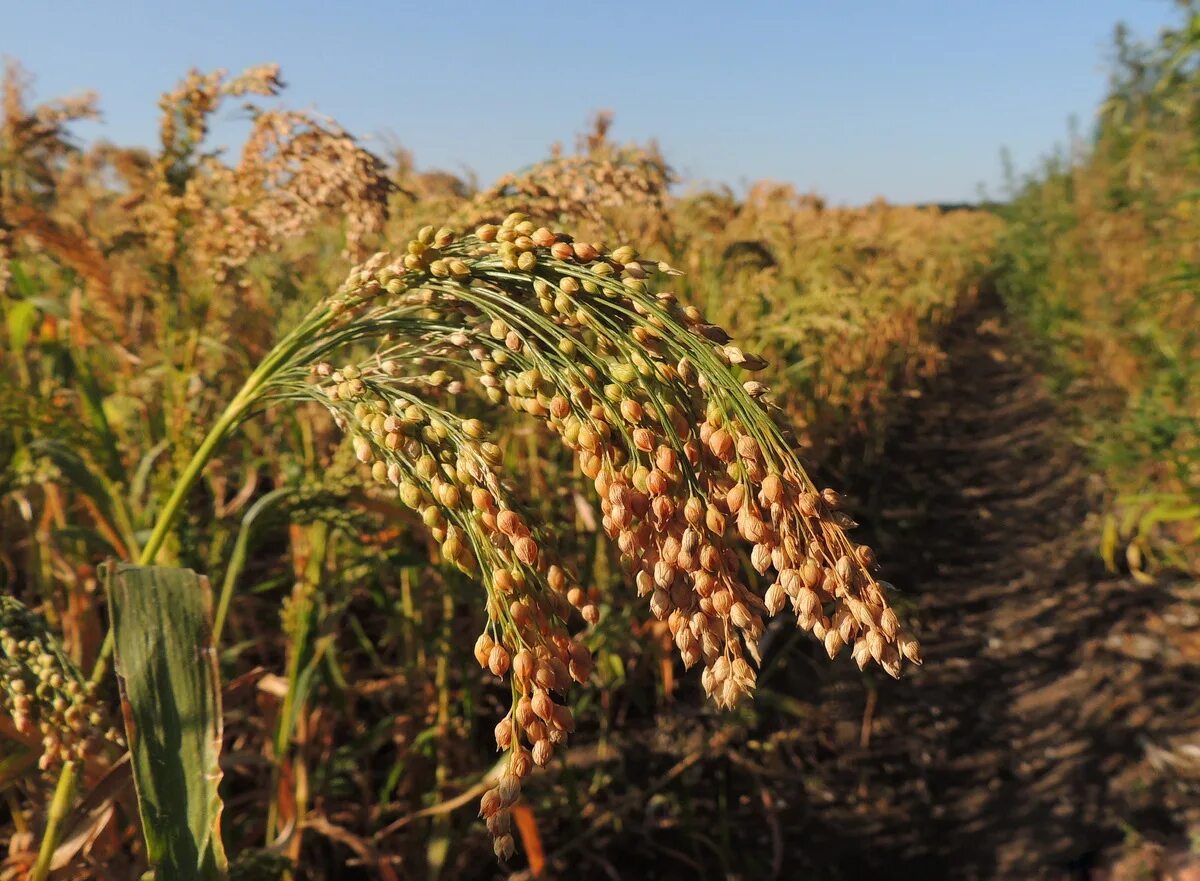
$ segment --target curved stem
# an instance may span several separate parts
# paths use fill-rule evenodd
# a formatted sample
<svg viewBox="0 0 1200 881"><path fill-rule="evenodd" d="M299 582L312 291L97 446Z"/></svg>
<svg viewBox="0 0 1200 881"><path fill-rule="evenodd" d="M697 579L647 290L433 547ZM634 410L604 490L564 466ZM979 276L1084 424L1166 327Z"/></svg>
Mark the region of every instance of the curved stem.
<svg viewBox="0 0 1200 881"><path fill-rule="evenodd" d="M267 493L251 506L244 517L227 566L213 620L212 635L213 645L219 648L222 634L234 588L238 577L244 569L251 537L260 515L272 505L281 500L287 498L290 488L285 486L277 488Z"/></svg>
<svg viewBox="0 0 1200 881"><path fill-rule="evenodd" d="M152 565L181 513L189 493L219 446L254 403L276 374L311 339L310 335L324 327L334 316L318 310L311 314L277 344L254 370L208 432L176 481L169 496L158 514L151 534L138 557L137 564L145 566ZM47 818L47 826L40 845L38 860L30 875L31 881L45 881L52 857L63 831L62 826L74 796L78 774L76 763L69 761L63 765ZM88 680L96 685L105 676L116 643L110 626Z"/></svg>
<svg viewBox="0 0 1200 881"><path fill-rule="evenodd" d="M252 384L257 374L257 370L230 403L208 433L175 483L171 493L158 516L153 531L142 549L137 561L139 565L152 565L182 509L188 494L219 445L225 438L231 428L251 404L258 386ZM97 685L106 676L114 645L114 633L109 627L89 678L90 684Z"/></svg>
<svg viewBox="0 0 1200 881"><path fill-rule="evenodd" d="M252 402L258 388L256 371L226 408L207 434L179 477L156 520L154 528L142 550L138 560L138 565L152 565L179 515L189 493L220 444L225 439L231 428L244 413Z"/></svg>
<svg viewBox="0 0 1200 881"><path fill-rule="evenodd" d="M310 334L321 328L332 317L327 314L311 316L283 338L258 365L209 431L177 480L170 495L159 513L153 530L138 559L138 565L152 565L175 522L190 491L218 447L238 421L251 407L276 374L309 339Z"/></svg>

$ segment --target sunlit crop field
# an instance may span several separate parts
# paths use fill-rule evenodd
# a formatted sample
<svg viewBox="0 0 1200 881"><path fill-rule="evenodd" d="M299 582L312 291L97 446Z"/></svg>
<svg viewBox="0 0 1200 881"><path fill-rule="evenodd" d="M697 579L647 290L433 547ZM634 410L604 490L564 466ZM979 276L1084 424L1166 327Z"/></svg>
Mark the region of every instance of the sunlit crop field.
<svg viewBox="0 0 1200 881"><path fill-rule="evenodd" d="M487 185L417 169L402 149L384 157L332 120L288 105L278 67L188 73L161 101L154 148L81 142L75 130L103 107L103 95L36 99L22 67L8 63L0 122L0 801L1 881L22 879L415 878L1186 878L1200 828L1200 624L1200 12L1182 6L1178 26L1145 48L1120 47L1096 135L1011 180L1002 200L971 206L869 204L842 208L782 183L686 190L658 146L615 141L607 112L588 120L577 141ZM217 152L209 132L219 112L245 103L251 120L245 143Z"/></svg>

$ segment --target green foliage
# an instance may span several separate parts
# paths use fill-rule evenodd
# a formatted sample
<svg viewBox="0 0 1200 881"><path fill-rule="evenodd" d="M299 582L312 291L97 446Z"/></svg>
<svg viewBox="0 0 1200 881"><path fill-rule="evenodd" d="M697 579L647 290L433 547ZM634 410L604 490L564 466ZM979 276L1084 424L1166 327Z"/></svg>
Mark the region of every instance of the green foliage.
<svg viewBox="0 0 1200 881"><path fill-rule="evenodd" d="M1013 312L1022 319L1055 374L1056 387L1075 405L1087 447L1116 498L1103 540L1105 557L1114 562L1119 545L1129 545L1125 558L1136 572L1153 564L1194 567L1200 522L1193 514L1200 502L1200 125L1200 8L1186 3L1179 27L1163 32L1155 45L1138 45L1119 28L1111 89L1092 140L1046 160L1040 172L1019 181L1010 176L1012 196L998 250L999 285Z"/></svg>
<svg viewBox="0 0 1200 881"><path fill-rule="evenodd" d="M116 664L122 695L122 706L148 857L161 881L215 881L227 876L227 863L220 833L221 799L217 790L222 776L219 764L222 724L219 678L211 637L211 595L206 578L184 569L107 564L104 574L115 636Z"/></svg>

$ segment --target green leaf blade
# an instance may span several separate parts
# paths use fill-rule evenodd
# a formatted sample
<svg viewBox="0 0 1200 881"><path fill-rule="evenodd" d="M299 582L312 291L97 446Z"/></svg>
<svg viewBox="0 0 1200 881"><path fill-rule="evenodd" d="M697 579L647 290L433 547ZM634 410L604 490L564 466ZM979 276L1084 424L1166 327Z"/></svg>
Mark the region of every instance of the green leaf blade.
<svg viewBox="0 0 1200 881"><path fill-rule="evenodd" d="M222 729L219 677L211 636L211 593L207 580L188 569L109 564L104 573L110 605L123 712L148 856L160 878L182 881L211 881L227 877L227 862L220 835L221 801L218 790L222 774L219 765Z"/></svg>

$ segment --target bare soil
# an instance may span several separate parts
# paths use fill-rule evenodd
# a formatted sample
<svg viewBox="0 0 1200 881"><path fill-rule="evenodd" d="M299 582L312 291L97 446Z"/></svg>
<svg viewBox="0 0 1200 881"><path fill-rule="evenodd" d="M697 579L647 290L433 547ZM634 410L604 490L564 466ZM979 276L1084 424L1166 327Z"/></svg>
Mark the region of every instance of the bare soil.
<svg viewBox="0 0 1200 881"><path fill-rule="evenodd" d="M829 754L814 770L825 803L804 838L818 832L839 846L839 877L980 879L1105 878L1141 854L1152 863L1145 877L1166 877L1168 863L1200 819L1200 586L1167 579L1152 586L1105 572L1095 554L1096 538L1088 517L1096 502L1083 453L1071 440L1068 422L1048 394L1034 362L996 302L986 301L958 319L947 333L945 368L907 401L880 459L883 467L873 488L880 555L909 599L908 615L926 648L924 667L899 682L860 680L844 670L811 695Z"/></svg>

